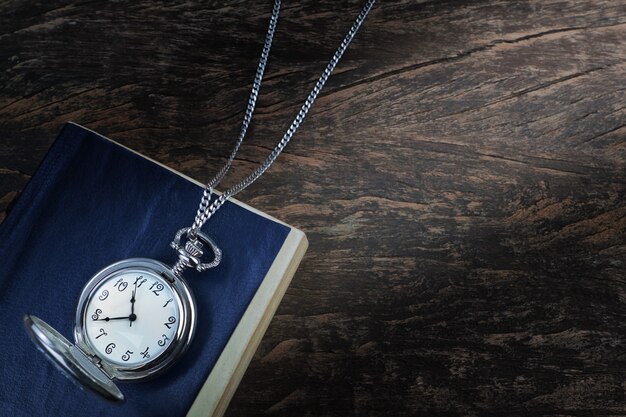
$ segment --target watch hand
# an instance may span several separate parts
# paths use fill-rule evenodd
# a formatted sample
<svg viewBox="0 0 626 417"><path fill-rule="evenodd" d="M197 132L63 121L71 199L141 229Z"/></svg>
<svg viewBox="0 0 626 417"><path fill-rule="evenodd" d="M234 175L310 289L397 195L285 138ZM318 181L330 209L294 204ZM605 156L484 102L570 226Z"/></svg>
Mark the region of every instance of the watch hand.
<svg viewBox="0 0 626 417"><path fill-rule="evenodd" d="M102 319L93 320L96 321L104 321L117 320L126 319L130 319L130 316L126 316L122 317L117 317L109 318L111 317L106 317Z"/></svg>
<svg viewBox="0 0 626 417"><path fill-rule="evenodd" d="M131 313L129 317L128 316L129 319L130 327L132 327L133 319L132 317L134 316L136 317L134 313L134 308L135 298L137 279L135 282L135 289L133 289L131 300Z"/></svg>

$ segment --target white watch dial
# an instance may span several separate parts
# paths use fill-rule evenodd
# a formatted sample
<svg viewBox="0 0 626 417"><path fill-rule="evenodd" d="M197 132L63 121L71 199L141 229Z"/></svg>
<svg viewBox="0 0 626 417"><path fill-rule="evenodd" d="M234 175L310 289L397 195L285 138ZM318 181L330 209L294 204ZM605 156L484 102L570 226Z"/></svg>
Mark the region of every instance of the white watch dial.
<svg viewBox="0 0 626 417"><path fill-rule="evenodd" d="M139 366L155 359L167 349L174 339L180 323L180 300L167 281L151 271L127 269L108 276L92 291L85 315L85 330L87 338L99 357L117 365L128 367Z"/></svg>

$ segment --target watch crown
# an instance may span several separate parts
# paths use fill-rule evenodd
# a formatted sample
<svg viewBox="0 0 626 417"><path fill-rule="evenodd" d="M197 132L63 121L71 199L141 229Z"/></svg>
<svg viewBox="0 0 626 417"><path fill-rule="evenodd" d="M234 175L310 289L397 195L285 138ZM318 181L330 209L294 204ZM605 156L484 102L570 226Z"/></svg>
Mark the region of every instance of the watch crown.
<svg viewBox="0 0 626 417"><path fill-rule="evenodd" d="M197 257L201 257L203 254L202 247L202 243L197 240L191 240L186 242L185 246L185 250L189 255Z"/></svg>

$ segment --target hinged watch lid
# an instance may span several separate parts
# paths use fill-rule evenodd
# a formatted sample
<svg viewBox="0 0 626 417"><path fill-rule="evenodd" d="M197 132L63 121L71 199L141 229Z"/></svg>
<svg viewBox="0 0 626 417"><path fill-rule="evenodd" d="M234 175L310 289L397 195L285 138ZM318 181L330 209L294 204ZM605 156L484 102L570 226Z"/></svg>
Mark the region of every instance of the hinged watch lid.
<svg viewBox="0 0 626 417"><path fill-rule="evenodd" d="M41 351L68 376L76 381L81 385L94 391L111 401L120 402L124 401L124 395L107 375L95 364L90 360L84 352L39 318L31 315L24 315L24 323L27 331L32 339Z"/></svg>

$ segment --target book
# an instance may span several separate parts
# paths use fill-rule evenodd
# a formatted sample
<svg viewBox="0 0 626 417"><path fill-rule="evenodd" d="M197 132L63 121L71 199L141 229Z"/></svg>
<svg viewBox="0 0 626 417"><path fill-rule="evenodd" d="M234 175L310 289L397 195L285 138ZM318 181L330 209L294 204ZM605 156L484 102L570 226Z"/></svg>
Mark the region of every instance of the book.
<svg viewBox="0 0 626 417"><path fill-rule="evenodd" d="M115 261L136 257L146 257L173 264L177 257L169 245L176 231L191 224L203 190L202 184L189 178L77 124L67 123L0 227L0 416L186 416L193 417L222 416L308 246L304 233L231 198L202 229L220 245L224 255L221 265L206 272L186 271L185 277L195 296L198 309L198 321L194 340L188 352L174 367L158 378L140 383L115 382L128 398L122 406L107 402L90 392L78 388L36 349L23 327L22 318L25 313L37 315L73 342L73 322L78 297L85 283L99 270Z"/></svg>

